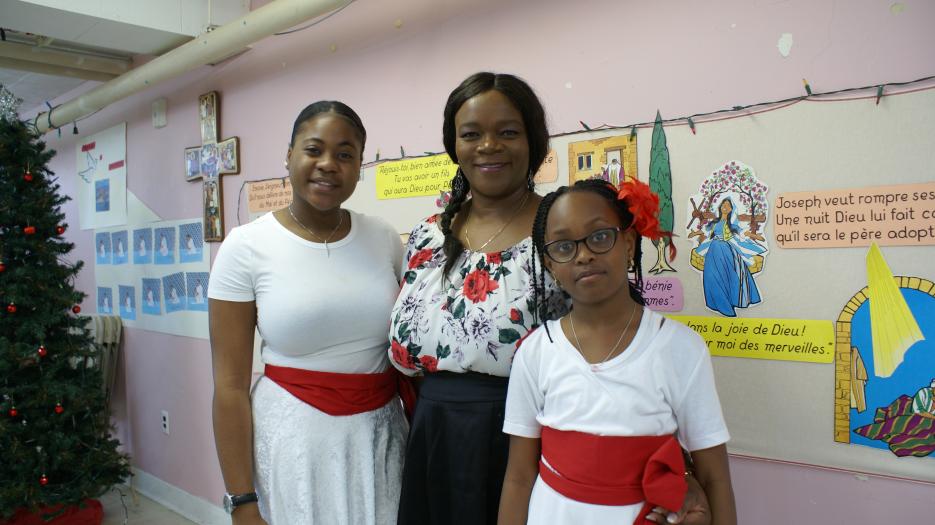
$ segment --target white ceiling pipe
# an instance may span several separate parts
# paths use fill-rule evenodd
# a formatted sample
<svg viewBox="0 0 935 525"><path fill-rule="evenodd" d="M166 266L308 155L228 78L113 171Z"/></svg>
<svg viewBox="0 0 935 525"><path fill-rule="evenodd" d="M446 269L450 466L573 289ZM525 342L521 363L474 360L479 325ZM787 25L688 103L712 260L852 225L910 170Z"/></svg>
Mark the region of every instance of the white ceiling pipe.
<svg viewBox="0 0 935 525"><path fill-rule="evenodd" d="M276 0L242 17L201 36L161 56L53 109L49 118L48 112L40 113L34 120L39 132L43 133L88 115L114 102L206 64L216 62L271 34L285 30L311 18L319 16L348 3L351 0Z"/></svg>

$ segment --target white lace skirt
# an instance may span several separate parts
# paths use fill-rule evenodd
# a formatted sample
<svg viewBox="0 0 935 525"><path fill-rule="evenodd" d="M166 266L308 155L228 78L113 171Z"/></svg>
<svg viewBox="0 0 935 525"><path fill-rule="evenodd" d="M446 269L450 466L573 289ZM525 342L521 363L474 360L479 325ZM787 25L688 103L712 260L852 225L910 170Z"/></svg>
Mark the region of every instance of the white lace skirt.
<svg viewBox="0 0 935 525"><path fill-rule="evenodd" d="M408 427L399 400L395 398L381 409L349 416L330 416L294 397L271 380L264 377L259 380L252 393L255 463L255 481L261 515L271 525L315 525L319 524L380 525L396 523L403 461Z"/></svg>

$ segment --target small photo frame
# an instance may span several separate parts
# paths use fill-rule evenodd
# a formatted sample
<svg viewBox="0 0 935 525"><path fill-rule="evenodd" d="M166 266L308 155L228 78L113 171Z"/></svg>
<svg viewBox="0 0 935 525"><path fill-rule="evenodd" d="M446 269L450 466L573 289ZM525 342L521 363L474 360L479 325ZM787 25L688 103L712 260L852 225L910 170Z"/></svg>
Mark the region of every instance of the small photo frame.
<svg viewBox="0 0 935 525"><path fill-rule="evenodd" d="M179 261L183 263L196 262L201 262L203 259L203 252L204 242L202 228L202 223L194 223L182 224L178 226L178 245Z"/></svg>
<svg viewBox="0 0 935 525"><path fill-rule="evenodd" d="M175 228L169 227L157 228L154 231L154 238L153 255L155 264L166 265L175 264Z"/></svg>
<svg viewBox="0 0 935 525"><path fill-rule="evenodd" d="M186 274L187 280L187 306L188 310L197 311L208 311L207 289L209 276L209 272L193 272Z"/></svg>
<svg viewBox="0 0 935 525"><path fill-rule="evenodd" d="M165 308L167 313L172 313L185 310L186 306L186 286L183 273L179 272L162 277L163 288L165 292Z"/></svg>
<svg viewBox="0 0 935 525"><path fill-rule="evenodd" d="M111 243L113 252L112 259L114 265L120 265L127 264L129 260L129 254L128 231L122 231L111 232Z"/></svg>
<svg viewBox="0 0 935 525"><path fill-rule="evenodd" d="M186 181L195 180L201 176L201 147L185 148L185 177Z"/></svg>
<svg viewBox="0 0 935 525"><path fill-rule="evenodd" d="M111 287L97 287L97 314L110 315L113 313L113 295Z"/></svg>
<svg viewBox="0 0 935 525"><path fill-rule="evenodd" d="M217 178L219 170L219 152L218 145L214 143L209 143L203 145L200 149L200 167L201 173L206 179Z"/></svg>
<svg viewBox="0 0 935 525"><path fill-rule="evenodd" d="M217 92L209 92L199 97L199 114L201 125L201 132L202 142L216 141L217 135Z"/></svg>
<svg viewBox="0 0 935 525"><path fill-rule="evenodd" d="M221 192L219 183L219 179L207 179L204 183L203 195L204 201L204 241L223 241L223 225L221 220L220 209Z"/></svg>
<svg viewBox="0 0 935 525"><path fill-rule="evenodd" d="M95 236L95 252L96 256L95 258L96 264L102 265L107 264L111 264L112 260L111 245L111 234L107 232L98 232Z"/></svg>
<svg viewBox="0 0 935 525"><path fill-rule="evenodd" d="M118 285L119 309L119 313L120 317L126 320L136 320L135 286Z"/></svg>
<svg viewBox="0 0 935 525"><path fill-rule="evenodd" d="M144 314L151 315L161 315L161 280L157 278L143 278L141 284L141 309Z"/></svg>
<svg viewBox="0 0 935 525"><path fill-rule="evenodd" d="M95 212L106 212L110 210L110 196L109 179L95 180Z"/></svg>
<svg viewBox="0 0 935 525"><path fill-rule="evenodd" d="M133 231L133 241L132 245L133 255L133 262L135 265L150 264L152 261L152 228L145 228L143 229L137 229Z"/></svg>
<svg viewBox="0 0 935 525"><path fill-rule="evenodd" d="M224 174L234 174L239 173L239 138L235 137L217 143L220 163L219 169L219 173Z"/></svg>

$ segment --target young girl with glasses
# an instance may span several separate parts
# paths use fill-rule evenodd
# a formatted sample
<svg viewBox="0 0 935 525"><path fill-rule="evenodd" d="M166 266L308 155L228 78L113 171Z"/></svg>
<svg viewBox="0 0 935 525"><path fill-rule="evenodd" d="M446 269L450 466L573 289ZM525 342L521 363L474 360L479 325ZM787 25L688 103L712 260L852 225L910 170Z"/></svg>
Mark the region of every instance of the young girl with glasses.
<svg viewBox="0 0 935 525"><path fill-rule="evenodd" d="M500 509L499 524L612 523L641 524L650 509L681 509L686 489L685 469L680 443L690 452L699 480L710 500L711 524L737 524L725 444L729 438L715 388L711 362L705 343L695 332L642 306L641 237L658 238L658 199L645 184L634 180L623 184L619 190L602 180L585 180L547 195L540 203L533 228L533 243L540 269L534 275L535 300L546 323L527 338L514 357L506 405L504 431L511 435L509 456ZM572 301L572 311L560 319L549 319L545 309L550 293L544 285L546 269ZM652 518L663 523L658 510Z"/></svg>

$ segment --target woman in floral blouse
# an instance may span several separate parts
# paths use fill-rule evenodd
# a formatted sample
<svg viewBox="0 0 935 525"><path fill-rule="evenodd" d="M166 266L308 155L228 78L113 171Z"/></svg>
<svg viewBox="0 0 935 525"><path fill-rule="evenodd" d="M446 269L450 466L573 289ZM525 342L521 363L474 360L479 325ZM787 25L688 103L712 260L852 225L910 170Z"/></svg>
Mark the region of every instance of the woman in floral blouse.
<svg viewBox="0 0 935 525"><path fill-rule="evenodd" d="M478 73L468 78L450 94L444 111L443 140L447 153L460 167L452 182L452 198L445 211L416 225L409 238L401 292L393 309L391 329L391 360L406 374L424 376L408 442L399 515L399 524L494 524L496 520L509 443L502 430L507 381L514 353L523 337L538 325L538 316L533 309L531 275L535 271L530 234L540 197L533 192L533 177L548 153L548 135L543 107L530 87L518 77L504 74ZM558 302L552 308L565 307L557 292Z"/></svg>

